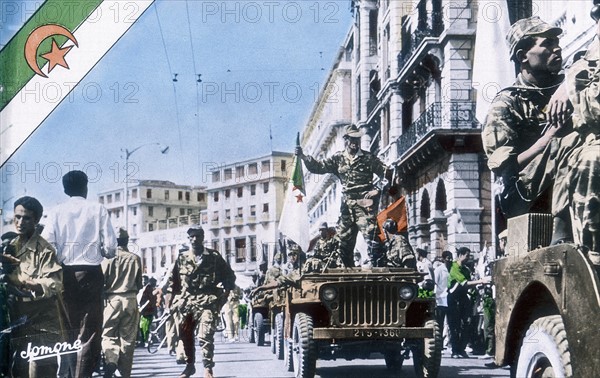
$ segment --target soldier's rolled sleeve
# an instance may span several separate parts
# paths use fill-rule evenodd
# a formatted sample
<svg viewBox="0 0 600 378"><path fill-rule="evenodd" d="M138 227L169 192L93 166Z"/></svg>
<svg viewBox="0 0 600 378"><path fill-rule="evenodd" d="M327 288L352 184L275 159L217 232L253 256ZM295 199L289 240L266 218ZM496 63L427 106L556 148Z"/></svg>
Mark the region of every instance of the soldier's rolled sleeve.
<svg viewBox="0 0 600 378"><path fill-rule="evenodd" d="M515 115L511 110L511 106L502 99L498 99L493 102L487 115L484 128L482 132L482 139L485 152L488 157L488 167L495 172L501 172L512 165L516 165L517 160L516 143L517 134L510 125L516 125L519 121L515 119Z"/></svg>

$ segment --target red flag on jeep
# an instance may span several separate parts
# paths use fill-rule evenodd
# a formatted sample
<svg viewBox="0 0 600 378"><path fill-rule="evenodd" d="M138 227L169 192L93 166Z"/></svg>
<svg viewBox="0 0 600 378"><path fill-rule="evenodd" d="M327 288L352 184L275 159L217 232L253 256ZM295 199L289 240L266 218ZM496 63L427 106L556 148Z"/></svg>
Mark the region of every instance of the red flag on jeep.
<svg viewBox="0 0 600 378"><path fill-rule="evenodd" d="M382 211L377 215L377 221L380 232L379 236L381 240L385 240L385 236L383 230L383 226L384 222L388 219L392 219L397 222L399 232L406 232L408 228L408 221L406 208L405 197L403 196L396 201L390 205Z"/></svg>

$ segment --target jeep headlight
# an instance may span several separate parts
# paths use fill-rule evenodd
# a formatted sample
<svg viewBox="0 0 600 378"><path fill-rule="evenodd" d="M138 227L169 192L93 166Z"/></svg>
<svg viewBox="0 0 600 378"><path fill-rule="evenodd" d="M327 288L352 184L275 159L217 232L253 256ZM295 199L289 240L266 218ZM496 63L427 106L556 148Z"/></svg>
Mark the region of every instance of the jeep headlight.
<svg viewBox="0 0 600 378"><path fill-rule="evenodd" d="M400 298L406 301L412 300L415 295L415 290L412 286L406 285L400 287L399 294Z"/></svg>
<svg viewBox="0 0 600 378"><path fill-rule="evenodd" d="M337 291L334 287L328 286L330 287L325 287L322 292L322 296L323 300L328 301L332 301L336 299L337 295Z"/></svg>

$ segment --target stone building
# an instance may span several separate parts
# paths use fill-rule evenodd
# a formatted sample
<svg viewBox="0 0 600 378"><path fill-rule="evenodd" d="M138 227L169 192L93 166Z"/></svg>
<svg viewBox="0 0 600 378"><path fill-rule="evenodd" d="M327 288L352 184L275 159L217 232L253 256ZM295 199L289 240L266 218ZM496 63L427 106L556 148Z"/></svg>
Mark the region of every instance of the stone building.
<svg viewBox="0 0 600 378"><path fill-rule="evenodd" d="M271 261L277 249L280 237L278 227L283 203L285 186L291 173L293 154L282 152L273 152L268 155L214 167L211 174L211 181L208 185L208 202L206 211L202 212L202 223L205 230L205 239L208 245L220 251L229 261L235 271L249 275L257 269L259 263Z"/></svg>

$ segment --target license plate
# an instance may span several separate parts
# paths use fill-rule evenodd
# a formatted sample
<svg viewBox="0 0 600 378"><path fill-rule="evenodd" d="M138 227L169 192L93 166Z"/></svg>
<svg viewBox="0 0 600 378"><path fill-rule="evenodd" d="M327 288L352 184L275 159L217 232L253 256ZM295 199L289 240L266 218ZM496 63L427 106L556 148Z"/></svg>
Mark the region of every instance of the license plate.
<svg viewBox="0 0 600 378"><path fill-rule="evenodd" d="M357 329L353 331L354 333L354 337L363 338L398 338L402 337L400 329Z"/></svg>

